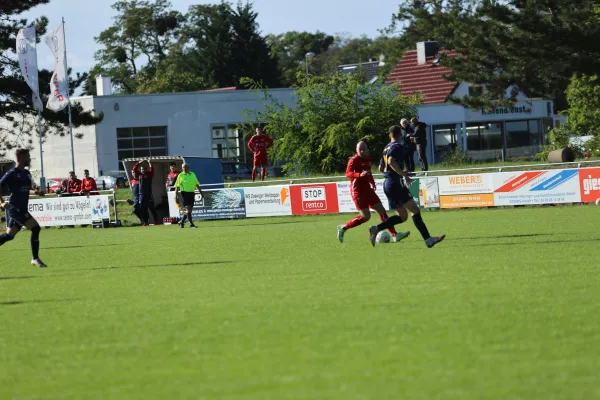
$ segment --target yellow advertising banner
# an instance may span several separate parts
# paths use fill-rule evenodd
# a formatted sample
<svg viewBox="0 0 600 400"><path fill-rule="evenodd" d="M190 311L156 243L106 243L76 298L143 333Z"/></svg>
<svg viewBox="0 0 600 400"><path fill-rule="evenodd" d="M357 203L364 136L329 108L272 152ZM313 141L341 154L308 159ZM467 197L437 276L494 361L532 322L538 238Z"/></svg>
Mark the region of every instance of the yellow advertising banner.
<svg viewBox="0 0 600 400"><path fill-rule="evenodd" d="M463 208L492 207L494 206L494 196L491 192L490 194L475 194L453 195L446 195L440 196L440 206L442 209Z"/></svg>

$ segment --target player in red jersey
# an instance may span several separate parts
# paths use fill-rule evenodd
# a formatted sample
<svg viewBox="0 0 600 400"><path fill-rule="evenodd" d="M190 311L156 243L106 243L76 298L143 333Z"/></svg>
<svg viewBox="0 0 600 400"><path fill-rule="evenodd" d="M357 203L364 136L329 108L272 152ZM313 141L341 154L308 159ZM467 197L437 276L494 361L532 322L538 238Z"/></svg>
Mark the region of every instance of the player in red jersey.
<svg viewBox="0 0 600 400"><path fill-rule="evenodd" d="M254 153L254 162L252 174L252 181L255 181L256 171L257 167L261 167L261 181L264 181L268 159L267 154L267 149L273 145L273 140L268 136L264 134L261 127L256 127L256 134L249 140L248 145L248 149Z"/></svg>
<svg viewBox="0 0 600 400"><path fill-rule="evenodd" d="M366 142L362 141L357 144L357 153L349 160L346 171L346 175L350 180L350 193L357 209L360 215L347 222L345 225L338 225L338 239L343 244L344 235L345 231L363 224L371 219L370 209L375 210L379 215L382 222L389 218L375 190L375 182L371 170L371 159L368 155L368 147ZM397 233L392 226L389 230L393 237L393 242L398 242L409 236L410 232Z"/></svg>

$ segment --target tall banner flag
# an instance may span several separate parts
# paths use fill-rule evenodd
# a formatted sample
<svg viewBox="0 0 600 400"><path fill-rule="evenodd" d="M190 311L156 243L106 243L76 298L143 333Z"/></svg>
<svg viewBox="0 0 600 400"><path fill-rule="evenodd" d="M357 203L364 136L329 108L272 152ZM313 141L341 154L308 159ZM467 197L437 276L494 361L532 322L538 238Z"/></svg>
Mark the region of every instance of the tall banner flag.
<svg viewBox="0 0 600 400"><path fill-rule="evenodd" d="M50 95L46 107L55 112L63 110L69 104L68 95L68 82L66 74L65 46L64 25L60 24L53 29L45 38L45 42L53 53L55 61L55 65L54 72L51 79L50 86Z"/></svg>
<svg viewBox="0 0 600 400"><path fill-rule="evenodd" d="M35 27L30 27L19 30L16 41L16 47L22 76L23 76L26 82L33 92L32 96L34 108L39 111L43 111L43 104L39 95L38 69L37 64L36 41L36 34Z"/></svg>

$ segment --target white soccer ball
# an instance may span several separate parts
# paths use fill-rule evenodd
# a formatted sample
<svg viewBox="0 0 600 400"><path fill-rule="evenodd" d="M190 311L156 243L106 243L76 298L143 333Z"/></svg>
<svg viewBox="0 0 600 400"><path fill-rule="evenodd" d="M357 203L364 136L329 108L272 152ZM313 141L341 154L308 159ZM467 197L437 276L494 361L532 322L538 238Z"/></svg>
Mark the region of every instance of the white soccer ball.
<svg viewBox="0 0 600 400"><path fill-rule="evenodd" d="M391 235L386 231L382 231L378 233L376 237L376 242L379 243L389 243L391 240Z"/></svg>
<svg viewBox="0 0 600 400"><path fill-rule="evenodd" d="M596 205L599 206L600 206L600 198L598 198L595 202Z"/></svg>

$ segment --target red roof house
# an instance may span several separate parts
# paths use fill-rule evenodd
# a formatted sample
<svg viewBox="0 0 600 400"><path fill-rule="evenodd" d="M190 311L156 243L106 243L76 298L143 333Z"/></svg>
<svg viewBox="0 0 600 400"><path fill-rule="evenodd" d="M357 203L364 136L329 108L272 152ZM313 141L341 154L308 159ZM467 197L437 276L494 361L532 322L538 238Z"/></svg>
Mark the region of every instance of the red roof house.
<svg viewBox="0 0 600 400"><path fill-rule="evenodd" d="M406 52L395 69L387 78L386 83L390 84L395 83L399 84L400 91L404 95L411 95L418 92L422 93L424 96L423 104L437 104L446 102L456 87L457 83L449 81L443 78L443 74L450 75L451 70L437 62L437 56L439 51L445 52L449 56L455 55L455 51L450 51L438 50L437 46L437 42L422 42L417 44L417 50L411 50Z"/></svg>

